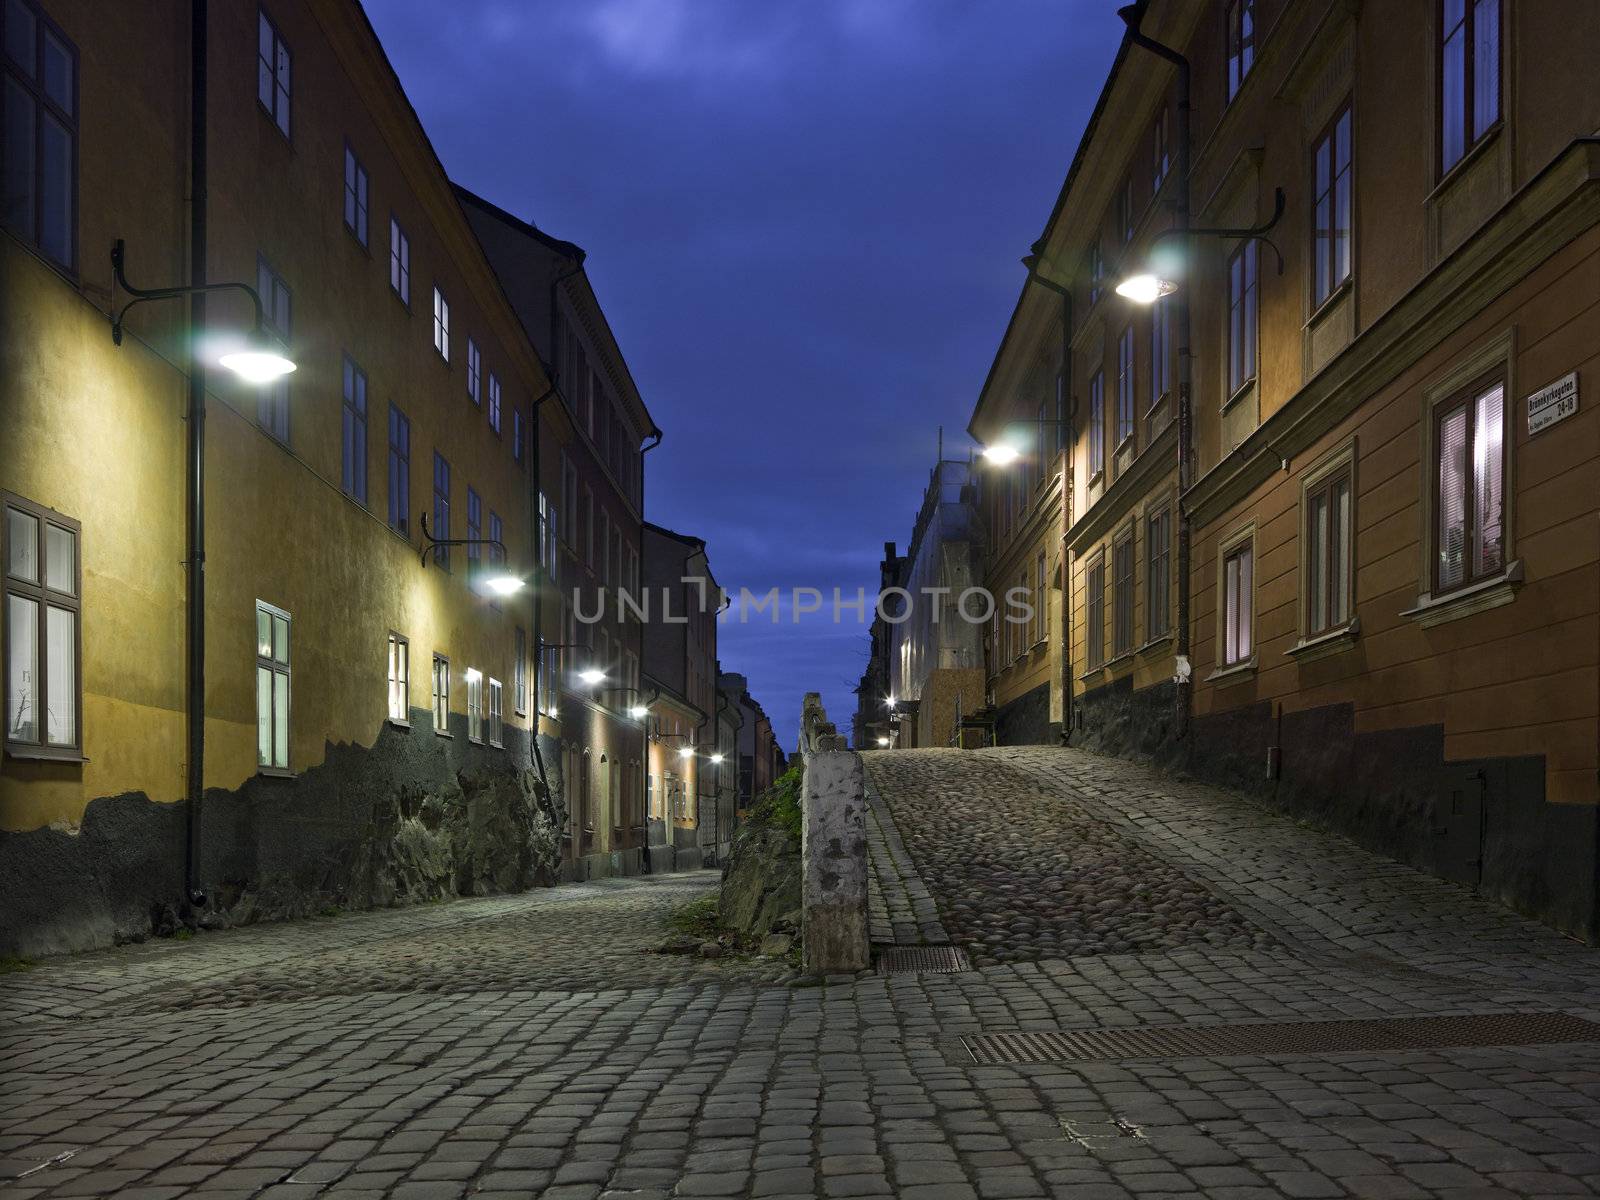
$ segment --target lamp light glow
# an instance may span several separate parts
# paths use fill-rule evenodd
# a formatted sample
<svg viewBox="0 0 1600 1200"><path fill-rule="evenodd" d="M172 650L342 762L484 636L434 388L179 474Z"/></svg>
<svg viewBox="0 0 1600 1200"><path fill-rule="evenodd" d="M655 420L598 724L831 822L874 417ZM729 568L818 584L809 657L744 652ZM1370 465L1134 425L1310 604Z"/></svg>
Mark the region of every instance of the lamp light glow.
<svg viewBox="0 0 1600 1200"><path fill-rule="evenodd" d="M715 753L710 756L709 761L713 764L721 764L724 756L720 753Z"/></svg>
<svg viewBox="0 0 1600 1200"><path fill-rule="evenodd" d="M680 759L687 760L692 758L694 754L693 747L685 746L678 749L678 755Z"/></svg>
<svg viewBox="0 0 1600 1200"><path fill-rule="evenodd" d="M982 455L987 461L996 466L1006 466L1016 461L1020 456L1020 452L1015 446L1008 443L1000 442L983 448Z"/></svg>
<svg viewBox="0 0 1600 1200"><path fill-rule="evenodd" d="M632 706L628 711L630 717L637 720L643 719L648 716L649 710L647 706L641 704Z"/></svg>
<svg viewBox="0 0 1600 1200"><path fill-rule="evenodd" d="M1117 294L1136 303L1143 304L1151 304L1177 290L1177 286L1174 282L1152 273L1147 272L1130 276L1117 284L1115 290Z"/></svg>
<svg viewBox="0 0 1600 1200"><path fill-rule="evenodd" d="M258 345L222 355L218 362L247 383L258 384L270 383L296 370L297 366L293 361L268 347Z"/></svg>
<svg viewBox="0 0 1600 1200"><path fill-rule="evenodd" d="M877 737L877 744L881 747L888 747L890 744L890 738L883 736Z"/></svg>
<svg viewBox="0 0 1600 1200"><path fill-rule="evenodd" d="M578 677L580 681L589 686L595 686L605 681L606 677L604 672L596 668L589 668L579 672Z"/></svg>
<svg viewBox="0 0 1600 1200"><path fill-rule="evenodd" d="M508 574L491 577L484 580L484 586L494 593L504 596L513 594L521 590L524 585L524 580Z"/></svg>

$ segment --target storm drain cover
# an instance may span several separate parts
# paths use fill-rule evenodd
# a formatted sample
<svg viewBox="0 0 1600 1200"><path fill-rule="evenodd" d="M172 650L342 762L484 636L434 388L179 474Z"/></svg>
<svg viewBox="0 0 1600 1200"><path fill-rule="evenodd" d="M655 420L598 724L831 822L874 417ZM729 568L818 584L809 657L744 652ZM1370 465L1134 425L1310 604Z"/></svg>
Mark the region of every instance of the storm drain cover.
<svg viewBox="0 0 1600 1200"><path fill-rule="evenodd" d="M971 971L971 965L964 951L957 947L945 945L886 947L878 956L878 974L893 974L922 972L933 973L951 973Z"/></svg>
<svg viewBox="0 0 1600 1200"><path fill-rule="evenodd" d="M1308 1054L1457 1047L1550 1044L1600 1041L1600 1025L1565 1013L1547 1012L1484 1015L1197 1026L1139 1027L963 1036L959 1041L976 1063L1021 1063L1250 1055Z"/></svg>

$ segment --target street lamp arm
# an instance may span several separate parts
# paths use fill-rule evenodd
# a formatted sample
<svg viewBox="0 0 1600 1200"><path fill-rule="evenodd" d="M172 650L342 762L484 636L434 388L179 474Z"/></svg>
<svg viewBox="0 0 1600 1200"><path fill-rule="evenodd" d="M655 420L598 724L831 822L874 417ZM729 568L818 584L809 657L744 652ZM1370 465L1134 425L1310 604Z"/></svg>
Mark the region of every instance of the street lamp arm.
<svg viewBox="0 0 1600 1200"><path fill-rule="evenodd" d="M1256 240L1265 244L1273 251L1277 261L1277 272L1281 275L1284 269L1284 258L1278 247L1265 235L1271 231L1283 216L1286 205L1285 193L1281 187L1274 187L1274 212L1267 221L1255 226L1239 228L1211 227L1197 227L1185 229L1166 229L1155 235L1150 242L1152 248L1164 239L1194 236L1208 236L1229 239Z"/></svg>
<svg viewBox="0 0 1600 1200"><path fill-rule="evenodd" d="M436 557L437 548L456 545L488 545L497 547L503 557L509 557L504 543L497 539L476 538L472 539L439 539L430 534L427 527L427 515L424 511L420 516L419 523L422 536L426 541L421 550L420 555L422 566L426 568L431 553Z"/></svg>
<svg viewBox="0 0 1600 1200"><path fill-rule="evenodd" d="M128 311L139 303L187 296L202 292L211 292L225 290L240 290L247 294L253 302L256 318L255 327L258 331L264 328L264 310L259 293L250 285L240 282L228 282L155 288L138 288L128 282L125 275L125 242L119 238L114 242L111 257L116 285L133 297L112 315L112 333L114 344L121 345L124 319Z"/></svg>

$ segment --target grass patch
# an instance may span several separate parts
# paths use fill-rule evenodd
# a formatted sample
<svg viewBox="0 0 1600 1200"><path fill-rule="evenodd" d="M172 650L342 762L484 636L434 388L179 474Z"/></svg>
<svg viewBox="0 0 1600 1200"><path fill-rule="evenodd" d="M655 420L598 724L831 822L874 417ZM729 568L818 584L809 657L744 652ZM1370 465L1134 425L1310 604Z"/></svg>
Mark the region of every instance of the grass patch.
<svg viewBox="0 0 1600 1200"><path fill-rule="evenodd" d="M0 975L27 971L33 969L34 965L31 961L21 958L6 956L0 956Z"/></svg>
<svg viewBox="0 0 1600 1200"><path fill-rule="evenodd" d="M801 768L797 765L790 768L769 787L752 807L753 816L763 815L798 840L801 835L801 792L803 779Z"/></svg>
<svg viewBox="0 0 1600 1200"><path fill-rule="evenodd" d="M174 940L185 941L192 939L193 935L193 931L186 927L179 927L173 934Z"/></svg>
<svg viewBox="0 0 1600 1200"><path fill-rule="evenodd" d="M669 915L667 922L669 928L675 933L704 940L715 940L721 931L719 921L718 894L714 892L709 895L680 906Z"/></svg>

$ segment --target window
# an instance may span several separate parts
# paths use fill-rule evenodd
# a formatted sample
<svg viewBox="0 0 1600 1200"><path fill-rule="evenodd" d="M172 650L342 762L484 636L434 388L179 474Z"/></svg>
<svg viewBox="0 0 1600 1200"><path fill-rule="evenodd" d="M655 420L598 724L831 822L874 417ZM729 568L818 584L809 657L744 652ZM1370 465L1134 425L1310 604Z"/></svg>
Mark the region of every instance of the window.
<svg viewBox="0 0 1600 1200"><path fill-rule="evenodd" d="M290 709L290 614L259 599L256 604L257 653L256 688L258 735L258 767L286 772L289 760L288 739Z"/></svg>
<svg viewBox="0 0 1600 1200"><path fill-rule="evenodd" d="M1097 238L1090 251L1089 264L1090 285L1089 294L1089 303L1091 307L1097 303L1102 293L1102 285L1105 274L1105 269L1102 242Z"/></svg>
<svg viewBox="0 0 1600 1200"><path fill-rule="evenodd" d="M514 628L514 710L517 715L526 715L527 709L526 634L522 627L518 626Z"/></svg>
<svg viewBox="0 0 1600 1200"><path fill-rule="evenodd" d="M447 460L436 451L434 457L433 486L433 522L432 537L443 540L450 538L450 466ZM450 558L451 546L437 546L433 553L433 561L447 571L450 570Z"/></svg>
<svg viewBox="0 0 1600 1200"><path fill-rule="evenodd" d="M481 405L481 355L475 340L469 336L467 343L467 356L466 360L467 376L467 393L475 405ZM435 297L436 329L436 348L438 344L437 333L437 325L440 300L436 288Z"/></svg>
<svg viewBox="0 0 1600 1200"><path fill-rule="evenodd" d="M1435 594L1448 592L1500 574L1505 568L1505 504L1504 487L1506 459L1504 381L1498 378L1475 385L1456 400L1440 405L1435 414Z"/></svg>
<svg viewBox="0 0 1600 1200"><path fill-rule="evenodd" d="M1134 641L1134 540L1131 528L1113 543L1113 586L1114 590L1113 631L1113 654L1120 655L1132 652Z"/></svg>
<svg viewBox="0 0 1600 1200"><path fill-rule="evenodd" d="M449 362L449 305L440 288L436 284L433 290L433 343L436 350L445 361Z"/></svg>
<svg viewBox="0 0 1600 1200"><path fill-rule="evenodd" d="M3 27L4 54L0 56L0 210L5 225L68 271L75 269L77 165L77 50L54 25L27 0L8 0L4 8Z"/></svg>
<svg viewBox="0 0 1600 1200"><path fill-rule="evenodd" d="M1104 471L1104 445L1105 423L1104 396L1104 371L1096 371L1091 378L1089 386L1089 418L1088 441L1089 470L1092 477Z"/></svg>
<svg viewBox="0 0 1600 1200"><path fill-rule="evenodd" d="M1225 15L1226 62L1226 99L1230 102L1238 92L1253 64L1255 51L1255 0L1228 0Z"/></svg>
<svg viewBox="0 0 1600 1200"><path fill-rule="evenodd" d="M1439 105L1441 173L1448 171L1500 121L1500 0L1442 0L1440 27L1440 101Z"/></svg>
<svg viewBox="0 0 1600 1200"><path fill-rule="evenodd" d="M448 733L450 675L448 659L435 653L432 662L431 704L434 730L439 733Z"/></svg>
<svg viewBox="0 0 1600 1200"><path fill-rule="evenodd" d="M0 593L4 596L5 740L7 751L33 757L81 758L81 616L80 524L54 511L8 494L5 498L4 548L6 565Z"/></svg>
<svg viewBox="0 0 1600 1200"><path fill-rule="evenodd" d="M500 516L491 509L488 516L488 559L492 568L499 568L504 563L503 542L503 525ZM491 604L497 610L500 606L499 593L491 591ZM498 574L499 570L494 570L491 574Z"/></svg>
<svg viewBox="0 0 1600 1200"><path fill-rule="evenodd" d="M1306 492L1304 514L1306 636L1311 637L1343 626L1349 621L1351 571L1350 472L1345 468L1316 483Z"/></svg>
<svg viewBox="0 0 1600 1200"><path fill-rule="evenodd" d="M514 463L525 470L524 427L522 412L520 407L512 407L512 452Z"/></svg>
<svg viewBox="0 0 1600 1200"><path fill-rule="evenodd" d="M263 318L271 331L286 344L290 340L292 325L292 307L290 290L284 281L262 257L258 256L258 279L257 288L263 311ZM285 445L289 440L289 384L286 376L260 388L258 394L258 420L263 429Z"/></svg>
<svg viewBox="0 0 1600 1200"><path fill-rule="evenodd" d="M1150 640L1165 636L1170 631L1170 568L1172 521L1172 512L1169 507L1147 517L1146 528L1146 633Z"/></svg>
<svg viewBox="0 0 1600 1200"><path fill-rule="evenodd" d="M387 654L387 682L388 720L404 724L409 723L409 641L402 635L392 632L388 635Z"/></svg>
<svg viewBox="0 0 1600 1200"><path fill-rule="evenodd" d="M502 425L501 408L501 385L495 373L491 371L488 377L488 417L491 430L496 434L500 434Z"/></svg>
<svg viewBox="0 0 1600 1200"><path fill-rule="evenodd" d="M483 678L480 672L474 668L468 668L465 673L467 688L467 739L472 742L481 742L483 738L484 710Z"/></svg>
<svg viewBox="0 0 1600 1200"><path fill-rule="evenodd" d="M1149 410L1154 410L1169 394L1171 386L1170 348L1172 343L1171 332L1171 312L1170 297L1160 297L1151 307L1150 372L1150 399Z"/></svg>
<svg viewBox="0 0 1600 1200"><path fill-rule="evenodd" d="M1036 577L1034 595L1035 643L1043 643L1047 637L1048 600L1046 566L1046 557L1041 551L1036 558Z"/></svg>
<svg viewBox="0 0 1600 1200"><path fill-rule="evenodd" d="M1131 438L1134 431L1135 411L1134 338L1132 325L1124 330L1119 339L1118 350L1116 446L1119 451L1124 442Z"/></svg>
<svg viewBox="0 0 1600 1200"><path fill-rule="evenodd" d="M1104 664L1105 561L1103 553L1096 557L1089 569L1087 580L1087 616L1085 624L1086 660L1089 670L1096 670Z"/></svg>
<svg viewBox="0 0 1600 1200"><path fill-rule="evenodd" d="M390 260L390 281L392 290L409 309L410 303L410 277L409 240L396 218L391 217Z"/></svg>
<svg viewBox="0 0 1600 1200"><path fill-rule="evenodd" d="M466 536L468 543L466 547L468 562L467 577L470 585L475 582L480 573L482 550L482 506L480 497L470 485L467 489L467 521Z"/></svg>
<svg viewBox="0 0 1600 1200"><path fill-rule="evenodd" d="M364 371L346 354L343 358L342 458L342 491L364 505L367 498L367 378Z"/></svg>
<svg viewBox="0 0 1600 1200"><path fill-rule="evenodd" d="M555 646L540 641L536 697L539 712L548 716L557 716L557 694L560 670L559 649Z"/></svg>
<svg viewBox="0 0 1600 1200"><path fill-rule="evenodd" d="M1253 241L1244 241L1228 261L1228 385L1230 398L1255 379L1257 370L1257 244Z"/></svg>
<svg viewBox="0 0 1600 1200"><path fill-rule="evenodd" d="M388 523L391 528L404 535L409 535L409 453L410 431L409 420L392 402L389 407L388 506Z"/></svg>
<svg viewBox="0 0 1600 1200"><path fill-rule="evenodd" d="M1159 192L1171 168L1171 154L1169 116L1168 108L1164 107L1157 113L1152 130L1152 196Z"/></svg>
<svg viewBox="0 0 1600 1200"><path fill-rule="evenodd" d="M1121 242L1125 245L1132 240L1136 215L1134 200L1134 182L1131 174L1123 180L1117 194L1116 207L1117 229Z"/></svg>
<svg viewBox="0 0 1600 1200"><path fill-rule="evenodd" d="M264 10L259 10L258 67L258 101L286 138L290 133L291 54L279 31Z"/></svg>
<svg viewBox="0 0 1600 1200"><path fill-rule="evenodd" d="M1223 560L1221 665L1225 667L1247 662L1253 653L1253 556L1251 542L1245 541L1225 553Z"/></svg>
<svg viewBox="0 0 1600 1200"><path fill-rule="evenodd" d="M1350 278L1352 253L1351 240L1351 111L1346 105L1333 120L1316 143L1313 152L1313 306L1319 307Z"/></svg>
<svg viewBox="0 0 1600 1200"><path fill-rule="evenodd" d="M503 747L502 686L501 682L492 678L488 682L488 741L491 746Z"/></svg>
<svg viewBox="0 0 1600 1200"><path fill-rule="evenodd" d="M345 147L344 188L344 224L362 246L366 247L369 243L369 175L357 158L348 142Z"/></svg>

